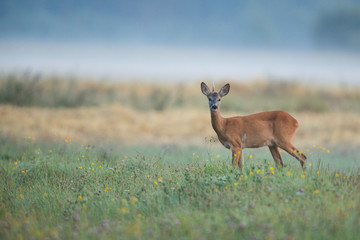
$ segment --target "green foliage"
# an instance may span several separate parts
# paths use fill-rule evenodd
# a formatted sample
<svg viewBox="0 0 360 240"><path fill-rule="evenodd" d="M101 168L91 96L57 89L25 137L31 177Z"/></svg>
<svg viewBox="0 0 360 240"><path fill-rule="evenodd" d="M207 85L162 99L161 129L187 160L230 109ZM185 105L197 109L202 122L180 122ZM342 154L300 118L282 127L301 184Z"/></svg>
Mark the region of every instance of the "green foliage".
<svg viewBox="0 0 360 240"><path fill-rule="evenodd" d="M109 82L93 81L70 78L45 77L38 75L25 74L17 75L0 76L0 104L11 104L19 106L62 107L68 107L73 108L85 106L101 106L116 103L141 111L163 111L176 108L197 107L205 110L207 101L201 93L198 85L184 85L153 83ZM235 111L249 113L268 110L283 110L291 112L306 112L349 111L360 112L360 88L326 88L306 86L293 82L281 81L274 79L267 82L259 82L243 83L231 82L230 94L223 99L221 106L222 111Z"/></svg>
<svg viewBox="0 0 360 240"><path fill-rule="evenodd" d="M29 106L52 107L73 107L97 105L101 102L97 96L99 91L93 88L89 87L82 89L80 87L80 82L70 78L65 81L57 78L42 79L40 75L25 74L21 76L15 75L10 75L0 78L0 103L7 104L13 104L19 106ZM111 95L110 91L104 94Z"/></svg>
<svg viewBox="0 0 360 240"><path fill-rule="evenodd" d="M295 82L285 82L274 79L273 81L254 83L250 87L246 84L233 84L229 95L225 97L221 104L221 109L227 111L252 112L270 110L282 110L292 112L322 112L333 111L337 112L346 111L351 111L358 112L360 109L360 95L357 90L353 91L345 88L330 89L318 87L314 87L302 85Z"/></svg>
<svg viewBox="0 0 360 240"><path fill-rule="evenodd" d="M360 7L357 3L356 5L349 7L341 7L324 13L319 16L317 24L315 28L315 37L320 47L325 47L338 48L350 50L360 50L360 31L359 27L360 23Z"/></svg>
<svg viewBox="0 0 360 240"><path fill-rule="evenodd" d="M285 169L274 169L274 165L268 154L260 152L252 158L247 157L244 171L230 167L229 153L218 149L191 149L172 146L149 148L144 147L92 146L75 146L68 138L65 143L40 145L29 141L19 145L11 143L0 146L0 224L0 236L5 239L97 239L101 238L116 239L120 236L125 239L239 239L357 239L360 233L360 222L359 162L347 166L341 163L352 159L343 159L314 147L309 161L312 165L304 173L295 159L285 157Z"/></svg>

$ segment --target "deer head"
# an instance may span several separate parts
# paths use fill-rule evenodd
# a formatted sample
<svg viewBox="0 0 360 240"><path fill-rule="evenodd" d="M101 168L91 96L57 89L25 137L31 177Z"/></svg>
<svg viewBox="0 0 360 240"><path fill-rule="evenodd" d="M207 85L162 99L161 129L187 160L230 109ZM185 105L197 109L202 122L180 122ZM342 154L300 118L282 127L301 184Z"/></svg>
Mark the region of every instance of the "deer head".
<svg viewBox="0 0 360 240"><path fill-rule="evenodd" d="M230 84L226 84L221 88L219 92L215 92L214 87L213 88L211 92L209 88L203 81L201 84L201 90L204 95L207 96L207 97L209 101L209 107L211 111L217 111L219 108L221 99L228 94L228 93L230 89Z"/></svg>

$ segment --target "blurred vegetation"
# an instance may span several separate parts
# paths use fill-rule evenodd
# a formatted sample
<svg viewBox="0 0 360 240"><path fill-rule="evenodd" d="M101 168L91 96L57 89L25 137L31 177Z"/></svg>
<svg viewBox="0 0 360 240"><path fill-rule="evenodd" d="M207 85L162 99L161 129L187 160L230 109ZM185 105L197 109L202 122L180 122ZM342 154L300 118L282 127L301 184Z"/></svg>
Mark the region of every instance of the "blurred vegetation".
<svg viewBox="0 0 360 240"><path fill-rule="evenodd" d="M337 48L341 49L354 50L360 50L360 6L356 5L351 7L343 7L322 13L318 18L316 26L314 30L315 39L319 46L323 47Z"/></svg>
<svg viewBox="0 0 360 240"><path fill-rule="evenodd" d="M60 107L73 108L85 106L102 106L112 104L120 104L138 110L144 111L151 110L162 111L170 109L189 107L203 109L207 107L207 101L201 93L198 84L123 82L97 81L85 79L77 79L73 77L45 77L38 74L24 74L0 75L0 104L9 104L27 107L31 106L56 108ZM266 81L255 81L242 83L231 81L231 92L222 103L222 110L229 111L250 112L272 110L283 110L293 112L306 112L347 111L360 112L360 88L348 87L331 87L309 86L290 81L281 81L273 79ZM216 83L216 89L220 88L223 83Z"/></svg>

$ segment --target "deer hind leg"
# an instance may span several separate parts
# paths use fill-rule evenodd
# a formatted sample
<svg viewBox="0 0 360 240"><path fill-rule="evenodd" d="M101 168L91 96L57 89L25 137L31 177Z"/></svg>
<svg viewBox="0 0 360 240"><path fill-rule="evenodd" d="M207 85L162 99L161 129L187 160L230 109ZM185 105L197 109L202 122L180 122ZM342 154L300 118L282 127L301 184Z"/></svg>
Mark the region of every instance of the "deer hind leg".
<svg viewBox="0 0 360 240"><path fill-rule="evenodd" d="M284 167L283 166L283 162L277 145L273 146L269 146L270 151L275 162L277 167L280 168Z"/></svg>
<svg viewBox="0 0 360 240"><path fill-rule="evenodd" d="M297 159L300 163L302 167L302 168L306 168L306 159L307 159L306 155L305 155L291 144L287 144L280 146L280 147L286 151L291 155Z"/></svg>

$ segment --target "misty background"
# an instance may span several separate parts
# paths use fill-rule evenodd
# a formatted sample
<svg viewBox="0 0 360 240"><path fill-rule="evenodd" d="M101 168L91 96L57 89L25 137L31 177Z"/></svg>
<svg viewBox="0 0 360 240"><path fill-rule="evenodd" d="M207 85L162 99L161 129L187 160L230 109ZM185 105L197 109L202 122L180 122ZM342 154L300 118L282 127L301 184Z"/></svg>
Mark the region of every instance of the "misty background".
<svg viewBox="0 0 360 240"><path fill-rule="evenodd" d="M311 83L360 84L360 1L351 0L339 1L332 0L294 1L279 0L275 1L258 0L228 1L199 0L185 1L176 0L136 1L104 1L86 0L70 1L36 0L32 1L18 0L0 0L0 73L4 74L28 71L45 74L70 75L119 80L139 79L148 80L194 81L203 78L221 79L228 78L237 80L259 78L302 81Z"/></svg>

